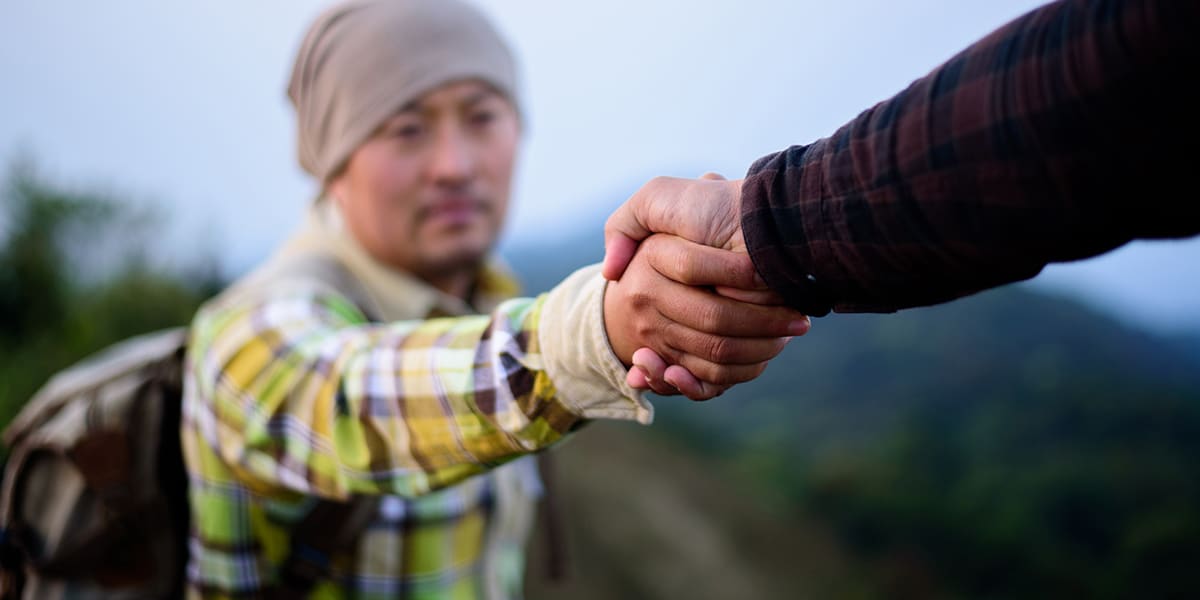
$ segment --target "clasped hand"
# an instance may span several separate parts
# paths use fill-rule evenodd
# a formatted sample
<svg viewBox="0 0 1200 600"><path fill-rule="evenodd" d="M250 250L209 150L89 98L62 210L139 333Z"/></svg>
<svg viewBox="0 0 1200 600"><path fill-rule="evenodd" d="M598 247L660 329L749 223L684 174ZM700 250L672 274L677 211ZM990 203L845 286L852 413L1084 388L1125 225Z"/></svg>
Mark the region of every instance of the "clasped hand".
<svg viewBox="0 0 1200 600"><path fill-rule="evenodd" d="M609 218L605 228L606 252L603 273L610 280L604 297L604 317L612 348L629 369L627 384L668 396L680 393L694 400L705 400L720 394L733 385L756 378L792 337L806 334L811 324L806 316L783 306L779 297L768 289L758 276L746 251L740 225L740 183L709 174L699 179L656 178L645 185Z"/></svg>

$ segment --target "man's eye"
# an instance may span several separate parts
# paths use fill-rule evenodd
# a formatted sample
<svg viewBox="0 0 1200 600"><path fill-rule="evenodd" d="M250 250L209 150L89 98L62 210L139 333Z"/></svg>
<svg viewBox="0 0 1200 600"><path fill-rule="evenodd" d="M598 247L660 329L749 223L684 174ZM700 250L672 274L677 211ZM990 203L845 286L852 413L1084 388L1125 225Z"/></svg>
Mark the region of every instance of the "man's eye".
<svg viewBox="0 0 1200 600"><path fill-rule="evenodd" d="M421 125L415 124L408 124L395 126L388 129L388 136L395 138L409 140L418 138L424 133L424 129Z"/></svg>
<svg viewBox="0 0 1200 600"><path fill-rule="evenodd" d="M489 124L495 120L496 114L492 111L478 111L470 114L470 121L473 125L482 126Z"/></svg>

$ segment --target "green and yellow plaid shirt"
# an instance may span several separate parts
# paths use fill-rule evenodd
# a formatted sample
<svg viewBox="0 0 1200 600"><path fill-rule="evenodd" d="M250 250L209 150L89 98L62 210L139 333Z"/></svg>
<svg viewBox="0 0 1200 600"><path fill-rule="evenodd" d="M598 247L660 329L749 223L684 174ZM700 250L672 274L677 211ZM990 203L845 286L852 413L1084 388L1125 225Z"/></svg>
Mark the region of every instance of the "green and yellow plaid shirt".
<svg viewBox="0 0 1200 600"><path fill-rule="evenodd" d="M185 384L183 442L190 478L193 519L188 576L190 596L211 598L253 597L273 582L276 569L289 551L289 528L304 516L317 497L343 499L354 493L384 495L378 514L362 536L352 556L334 556L332 580L317 586L313 597L477 599L495 593L497 579L503 596L520 597L523 536L495 535L497 487L506 481L537 488L529 459L497 466L557 441L580 420L557 401L554 386L541 368L537 330L543 298L506 300L488 315L372 324L348 298L321 285L277 285L262 293L221 297L204 308L194 321Z"/></svg>

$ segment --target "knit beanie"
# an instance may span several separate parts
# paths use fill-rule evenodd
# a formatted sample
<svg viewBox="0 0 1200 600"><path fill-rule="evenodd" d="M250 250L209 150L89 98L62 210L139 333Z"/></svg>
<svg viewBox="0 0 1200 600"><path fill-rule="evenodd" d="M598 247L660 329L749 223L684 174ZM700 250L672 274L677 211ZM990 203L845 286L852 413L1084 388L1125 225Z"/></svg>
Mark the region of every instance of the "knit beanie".
<svg viewBox="0 0 1200 600"><path fill-rule="evenodd" d="M402 107L443 84L466 79L480 79L508 98L520 114L516 68L510 49L486 17L474 7L458 0L348 0L331 7L319 16L308 31L298 52L287 91L296 110L298 126L298 152L300 165L324 184L340 170L355 149Z"/></svg>

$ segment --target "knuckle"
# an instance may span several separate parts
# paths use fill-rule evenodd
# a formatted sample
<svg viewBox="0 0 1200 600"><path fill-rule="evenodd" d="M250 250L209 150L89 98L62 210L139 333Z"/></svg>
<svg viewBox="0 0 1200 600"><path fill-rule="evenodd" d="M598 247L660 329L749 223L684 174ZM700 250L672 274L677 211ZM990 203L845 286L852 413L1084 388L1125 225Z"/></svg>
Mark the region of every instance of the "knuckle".
<svg viewBox="0 0 1200 600"><path fill-rule="evenodd" d="M666 365L681 365L685 359L685 355L671 346L667 346L660 348L657 347L653 348L663 360Z"/></svg>
<svg viewBox="0 0 1200 600"><path fill-rule="evenodd" d="M680 362L684 355L678 348L688 348L688 338L686 330L674 322L666 321L658 329L656 339L659 343L652 348L658 353L660 358L668 365L679 365L684 366Z"/></svg>
<svg viewBox="0 0 1200 600"><path fill-rule="evenodd" d="M632 308L638 313L645 313L652 309L655 302L655 298L645 290L643 286L637 286L635 290L627 296L627 301Z"/></svg>
<svg viewBox="0 0 1200 600"><path fill-rule="evenodd" d="M653 339L656 329L653 323L647 320L638 320L634 328L635 338L641 341Z"/></svg>
<svg viewBox="0 0 1200 600"><path fill-rule="evenodd" d="M685 252L681 252L677 245L670 242L669 238L656 234L643 241L643 251L647 254L655 268L670 278L685 283L689 283L679 278L688 273L690 266L690 256Z"/></svg>
<svg viewBox="0 0 1200 600"><path fill-rule="evenodd" d="M726 324L726 316L722 306L715 302L707 302L702 304L697 308L699 325L704 331L711 332L718 332L723 330Z"/></svg>
<svg viewBox="0 0 1200 600"><path fill-rule="evenodd" d="M725 280L731 284L742 289L751 289L753 278L748 269L745 261L742 260L742 255L725 253L715 255L720 262L721 273ZM758 294L752 294L751 297L757 298Z"/></svg>
<svg viewBox="0 0 1200 600"><path fill-rule="evenodd" d="M675 278L678 282L691 285L695 280L695 273L696 265L693 257L690 253L680 251L676 248L670 252L670 261L669 266Z"/></svg>
<svg viewBox="0 0 1200 600"><path fill-rule="evenodd" d="M717 336L710 336L707 341L706 358L717 363L726 363L731 362L737 358L738 352L737 342L729 338Z"/></svg>
<svg viewBox="0 0 1200 600"><path fill-rule="evenodd" d="M653 314L643 309L636 310L631 319L631 330L638 340L654 339L656 331L660 328Z"/></svg>

